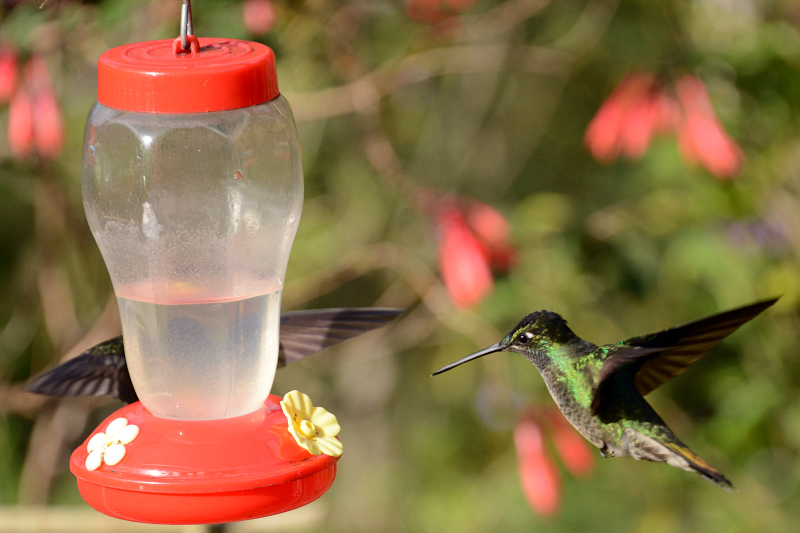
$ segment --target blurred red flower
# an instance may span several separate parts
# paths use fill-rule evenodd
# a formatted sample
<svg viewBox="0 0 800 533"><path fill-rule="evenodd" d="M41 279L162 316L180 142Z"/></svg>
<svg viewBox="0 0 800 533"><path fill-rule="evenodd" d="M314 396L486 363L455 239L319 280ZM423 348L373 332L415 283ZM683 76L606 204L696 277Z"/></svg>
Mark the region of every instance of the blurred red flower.
<svg viewBox="0 0 800 533"><path fill-rule="evenodd" d="M243 22L248 31L255 35L263 35L270 31L274 24L276 19L276 14L274 6L270 0L246 0L243 5Z"/></svg>
<svg viewBox="0 0 800 533"><path fill-rule="evenodd" d="M476 0L406 0L406 12L410 18L418 22L430 24L435 24L447 18L460 13L470 8L474 5Z"/></svg>
<svg viewBox="0 0 800 533"><path fill-rule="evenodd" d="M677 81L671 90L651 73L631 73L626 76L602 105L588 126L584 138L585 144L594 157L601 162L611 163L621 156L631 159L637 159L643 156L655 134L672 131L677 134L682 156L689 163L700 163L716 176L722 178L731 178L735 176L743 160L742 150L725 132L715 114L703 82L695 76L686 76Z"/></svg>
<svg viewBox="0 0 800 533"><path fill-rule="evenodd" d="M507 220L496 210L489 205L478 202L458 202L452 199L439 200L435 213L439 240L439 268L444 283L453 301L461 307L472 307L481 301L493 288L492 268L505 273L513 266L516 252L509 240L510 226Z"/></svg>
<svg viewBox="0 0 800 533"><path fill-rule="evenodd" d="M551 428L553 443L566 469L575 477L582 477L588 475L594 468L595 457L586 441L570 424L559 410L554 408L547 411L547 420Z"/></svg>
<svg viewBox="0 0 800 533"><path fill-rule="evenodd" d="M46 92L34 97L33 104L35 148L42 159L54 159L61 153L64 139L64 124L60 108L53 92Z"/></svg>
<svg viewBox="0 0 800 533"><path fill-rule="evenodd" d="M48 66L43 56L37 54L32 56L24 67L25 81L31 91L33 103L34 127L34 138L37 151L42 159L53 159L59 155L63 146L64 134L64 128L63 117L56 96Z"/></svg>
<svg viewBox="0 0 800 533"><path fill-rule="evenodd" d="M587 128L584 139L587 146L594 157L603 162L612 162L621 155L631 159L639 158L644 154L655 133L669 127L673 114L673 107L660 82L652 74L631 73L622 80L601 107Z"/></svg>
<svg viewBox="0 0 800 533"><path fill-rule="evenodd" d="M464 208L467 224L474 233L492 269L502 273L509 272L516 259L516 251L510 242L510 225L506 218L498 211L489 205L479 202L472 202Z"/></svg>
<svg viewBox="0 0 800 533"><path fill-rule="evenodd" d="M34 145L34 125L33 102L26 86L21 86L16 91L10 102L8 122L8 138L9 146L14 157L22 160L32 154Z"/></svg>
<svg viewBox="0 0 800 533"><path fill-rule="evenodd" d="M551 408L544 410L528 409L519 420L514 432L514 440L518 459L521 485L526 498L533 509L544 516L553 516L559 511L561 500L561 487L559 474L554 461L547 451L545 444L545 434L550 437L557 452L567 470L576 477L584 477L592 471L594 466L594 457L587 443L567 421L558 409Z"/></svg>
<svg viewBox="0 0 800 533"><path fill-rule="evenodd" d="M737 173L743 161L743 154L741 149L726 133L715 114L705 86L701 80L695 76L685 76L676 82L676 92L683 111L677 130L680 150L685 159L691 163L698 162L719 178L732 179Z"/></svg>
<svg viewBox="0 0 800 533"><path fill-rule="evenodd" d="M16 88L18 76L17 53L15 48L11 46L2 46L0 49L0 105L9 102Z"/></svg>
<svg viewBox="0 0 800 533"><path fill-rule="evenodd" d="M493 281L488 261L482 247L468 225L462 213L455 206L442 207L437 214L437 227L439 234L439 268L444 283L451 297L456 304L463 307L471 307L480 302L492 289Z"/></svg>
<svg viewBox="0 0 800 533"><path fill-rule="evenodd" d="M22 160L31 155L35 148L41 158L50 159L57 157L62 149L64 137L64 125L62 113L58 103L46 61L41 55L33 55L23 67L24 79L17 87L10 103L8 126L9 145L14 156Z"/></svg>
<svg viewBox="0 0 800 533"><path fill-rule="evenodd" d="M535 419L526 417L519 421L514 431L514 441L518 459L520 479L524 495L531 506L535 511L544 516L552 516L558 513L561 502L561 481L555 463L546 450L542 429Z"/></svg>

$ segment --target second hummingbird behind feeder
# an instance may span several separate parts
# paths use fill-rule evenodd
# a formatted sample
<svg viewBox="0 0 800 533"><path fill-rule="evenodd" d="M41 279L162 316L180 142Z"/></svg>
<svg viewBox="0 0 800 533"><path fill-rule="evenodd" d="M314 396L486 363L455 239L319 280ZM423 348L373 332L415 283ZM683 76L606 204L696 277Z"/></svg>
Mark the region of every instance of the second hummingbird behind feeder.
<svg viewBox="0 0 800 533"><path fill-rule="evenodd" d="M700 457L679 439L645 400L644 396L679 374L724 338L775 303L777 298L760 302L700 319L656 333L635 337L613 344L598 346L577 336L560 315L550 311L537 311L526 316L500 342L465 357L434 372L436 376L464 363L495 352L509 351L521 354L537 367L551 395L566 418L586 439L599 448L603 457L631 457L635 459L662 462L687 471L694 471L727 491L735 490L732 483L721 473Z"/></svg>

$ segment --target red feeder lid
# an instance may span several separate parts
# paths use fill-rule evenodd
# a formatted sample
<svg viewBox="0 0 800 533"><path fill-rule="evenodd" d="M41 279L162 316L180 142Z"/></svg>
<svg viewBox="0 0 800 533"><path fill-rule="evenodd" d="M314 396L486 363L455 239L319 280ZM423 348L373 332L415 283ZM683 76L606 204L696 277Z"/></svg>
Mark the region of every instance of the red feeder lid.
<svg viewBox="0 0 800 533"><path fill-rule="evenodd" d="M310 454L298 445L288 430L288 422L279 405L281 398L270 395L264 406L256 412L236 418L206 421L181 421L154 417L140 402L123 407L105 420L71 456L70 469L76 475L81 496L95 509L105 514L130 521L166 524L195 524L228 522L262 517L287 511L311 502L327 491L335 479L337 457ZM139 426L139 434L127 445L123 460L114 466L102 465L95 471L86 469L87 442L116 418L125 418L129 424Z"/></svg>
<svg viewBox="0 0 800 533"><path fill-rule="evenodd" d="M273 99L279 94L274 52L268 47L256 42L216 38L199 38L189 35L191 46L189 51L181 51L180 39L143 42L125 45L111 49L102 54L98 62L98 100L101 104L118 110L153 113L192 113L228 110L257 105Z"/></svg>

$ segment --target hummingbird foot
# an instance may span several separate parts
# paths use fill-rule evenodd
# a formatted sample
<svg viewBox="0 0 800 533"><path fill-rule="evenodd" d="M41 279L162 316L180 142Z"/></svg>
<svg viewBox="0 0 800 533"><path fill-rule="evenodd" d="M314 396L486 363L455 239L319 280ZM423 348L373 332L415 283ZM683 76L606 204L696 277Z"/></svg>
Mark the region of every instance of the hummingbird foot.
<svg viewBox="0 0 800 533"><path fill-rule="evenodd" d="M603 458L612 458L615 456L613 452L608 446L605 442L600 450L600 453Z"/></svg>

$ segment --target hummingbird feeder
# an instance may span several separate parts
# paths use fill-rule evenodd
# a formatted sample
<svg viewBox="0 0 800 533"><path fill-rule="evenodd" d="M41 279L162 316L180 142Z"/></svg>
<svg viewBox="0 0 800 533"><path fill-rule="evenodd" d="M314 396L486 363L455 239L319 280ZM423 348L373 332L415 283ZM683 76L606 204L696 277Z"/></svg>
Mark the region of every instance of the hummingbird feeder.
<svg viewBox="0 0 800 533"><path fill-rule="evenodd" d="M335 418L303 396L298 407L269 394L277 365L281 292L288 258L302 209L303 183L300 148L290 106L279 92L273 51L256 42L193 36L189 0L184 0L180 38L129 44L106 51L98 61L98 98L86 122L83 156L83 198L88 221L110 273L121 316L127 363L139 401L114 412L71 456L70 466L84 500L100 512L131 521L172 524L216 523L255 518L287 511L315 500L333 484L340 446ZM327 429L313 426L323 412Z"/></svg>

